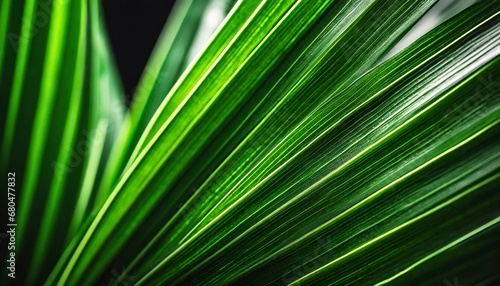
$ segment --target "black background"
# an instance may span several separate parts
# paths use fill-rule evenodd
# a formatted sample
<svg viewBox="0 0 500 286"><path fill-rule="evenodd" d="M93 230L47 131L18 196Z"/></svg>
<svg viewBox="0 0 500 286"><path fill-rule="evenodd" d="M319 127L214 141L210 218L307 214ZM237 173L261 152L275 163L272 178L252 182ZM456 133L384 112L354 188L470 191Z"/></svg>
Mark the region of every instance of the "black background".
<svg viewBox="0 0 500 286"><path fill-rule="evenodd" d="M104 0L103 5L108 34L119 71L125 90L127 101L130 101L134 89L137 85L142 72L164 25L175 1L171 0L164 1L154 0L142 0L138 1L124 0Z"/></svg>

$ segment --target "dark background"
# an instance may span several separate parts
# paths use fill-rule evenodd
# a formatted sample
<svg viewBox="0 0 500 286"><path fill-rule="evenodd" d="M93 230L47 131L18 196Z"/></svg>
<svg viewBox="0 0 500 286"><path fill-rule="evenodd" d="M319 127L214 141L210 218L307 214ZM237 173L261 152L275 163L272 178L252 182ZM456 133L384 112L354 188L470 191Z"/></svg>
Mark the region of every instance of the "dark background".
<svg viewBox="0 0 500 286"><path fill-rule="evenodd" d="M130 102L133 90L137 85L143 70L164 25L175 2L174 0L158 1L160 0L143 0L139 1L123 0L103 0L104 13L108 30L108 34L119 71L124 87L128 103Z"/></svg>

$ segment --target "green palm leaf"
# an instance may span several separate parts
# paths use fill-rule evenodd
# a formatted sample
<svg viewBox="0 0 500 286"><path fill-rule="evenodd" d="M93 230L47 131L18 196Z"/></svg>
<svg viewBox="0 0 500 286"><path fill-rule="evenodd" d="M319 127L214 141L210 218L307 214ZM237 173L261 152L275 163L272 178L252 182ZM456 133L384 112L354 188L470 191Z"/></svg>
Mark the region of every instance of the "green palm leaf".
<svg viewBox="0 0 500 286"><path fill-rule="evenodd" d="M0 61L2 148L2 172L16 172L16 256L17 280L11 279L5 266L1 284L54 285L144 285L299 284L342 285L423 284L494 284L500 280L495 264L500 258L498 247L500 164L500 68L500 13L498 1L461 1L453 7L471 6L460 13L436 0L272 1L180 0L173 10L135 92L131 110L126 112L121 87L107 39L98 1L13 1L1 0ZM433 7L440 16L433 29L401 51L421 28L413 26ZM48 21L31 26L45 14ZM4 247L0 255L9 255Z"/></svg>
<svg viewBox="0 0 500 286"><path fill-rule="evenodd" d="M2 71L2 97L9 100L3 132L2 154L2 171L16 172L18 195L17 219L18 227L17 243L18 255L32 259L20 259L20 276L26 278L29 284L38 281L47 275L82 222L89 214L96 196L92 190L101 178L98 171L106 164L109 151L121 124L124 105L116 73L110 59L99 18L98 5L84 2L55 1L48 3L44 1L27 1L24 6L15 3L10 7L14 16L11 27L21 22L20 37L9 32L2 48L5 54ZM15 65L11 64L10 57L16 58ZM48 20L40 23L39 18ZM20 9L24 14L16 14Z"/></svg>

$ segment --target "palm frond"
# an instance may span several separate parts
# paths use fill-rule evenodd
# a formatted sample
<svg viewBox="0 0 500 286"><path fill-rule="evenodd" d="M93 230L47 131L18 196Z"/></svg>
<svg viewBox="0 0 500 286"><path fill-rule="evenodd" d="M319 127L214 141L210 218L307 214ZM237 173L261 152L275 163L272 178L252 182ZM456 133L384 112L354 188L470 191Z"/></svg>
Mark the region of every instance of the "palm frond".
<svg viewBox="0 0 500 286"><path fill-rule="evenodd" d="M1 285L17 284L74 285L177 285L274 284L367 285L494 284L500 280L495 264L500 258L499 240L500 130L500 6L497 1L459 1L450 7L436 0L411 1L360 0L284 1L179 0L166 24L136 90L131 109L126 111L121 84L109 45L99 1L18 1L0 0L0 63L2 147L1 172L16 172L16 280L11 279L5 266ZM440 16L421 37L417 23L427 22L429 9ZM5 258L11 251L2 247L0 254ZM471 6L457 14L460 6Z"/></svg>

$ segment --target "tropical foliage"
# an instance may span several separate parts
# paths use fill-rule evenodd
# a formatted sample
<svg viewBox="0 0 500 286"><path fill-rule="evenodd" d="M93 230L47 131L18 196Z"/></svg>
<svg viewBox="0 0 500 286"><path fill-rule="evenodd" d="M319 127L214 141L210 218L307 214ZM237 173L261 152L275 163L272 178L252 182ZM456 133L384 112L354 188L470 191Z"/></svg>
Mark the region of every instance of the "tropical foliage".
<svg viewBox="0 0 500 286"><path fill-rule="evenodd" d="M398 43L438 0L378 0L264 1L178 0L137 87L131 109L125 108L123 92L106 33L99 1L42 0L0 1L0 75L2 143L1 174L15 173L15 225L15 279L9 277L8 261L3 268L2 285L114 285L327 284L462 285L499 283L500 223L500 2L481 0L428 32L400 52L393 52ZM10 251L2 242L1 257L10 257ZM221 16L211 27L206 20L215 15Z"/></svg>

